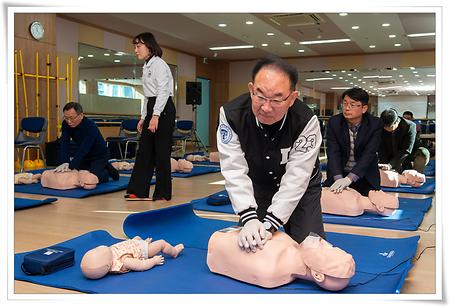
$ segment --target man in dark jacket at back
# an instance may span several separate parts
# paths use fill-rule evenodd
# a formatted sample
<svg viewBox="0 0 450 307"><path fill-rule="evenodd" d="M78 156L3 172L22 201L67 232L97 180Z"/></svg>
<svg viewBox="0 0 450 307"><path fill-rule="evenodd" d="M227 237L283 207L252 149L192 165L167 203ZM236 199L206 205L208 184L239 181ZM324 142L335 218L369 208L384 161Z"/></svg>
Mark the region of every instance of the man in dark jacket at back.
<svg viewBox="0 0 450 307"><path fill-rule="evenodd" d="M370 190L380 190L380 177L378 167L378 161L377 152L380 142L382 130L382 123L380 119L367 113L369 96L366 91L360 88L352 88L345 91L342 95L342 113L331 117L328 123L327 130L327 178L323 185L329 187L336 193L342 192L345 188L350 187L358 191L363 195L367 196Z"/></svg>
<svg viewBox="0 0 450 307"><path fill-rule="evenodd" d="M395 109L387 109L382 112L380 117L383 122L384 128L382 134L382 141L379 148L379 158L380 168L387 170L392 169L401 172L406 169L414 169L423 174L424 168L429 163L430 155L428 149L420 146L419 138L416 131L416 127L415 123L399 116Z"/></svg>
<svg viewBox="0 0 450 307"><path fill-rule="evenodd" d="M106 144L96 124L91 120L84 116L83 109L79 103L69 102L63 108L64 119L62 126L61 145L59 159L61 164L55 169L55 172L62 172L69 171L73 169L82 170L87 170L97 176L100 182L107 182L110 176L115 180L119 180L119 174L108 161L109 156ZM70 159L69 148L71 138L76 143L78 148L72 159Z"/></svg>

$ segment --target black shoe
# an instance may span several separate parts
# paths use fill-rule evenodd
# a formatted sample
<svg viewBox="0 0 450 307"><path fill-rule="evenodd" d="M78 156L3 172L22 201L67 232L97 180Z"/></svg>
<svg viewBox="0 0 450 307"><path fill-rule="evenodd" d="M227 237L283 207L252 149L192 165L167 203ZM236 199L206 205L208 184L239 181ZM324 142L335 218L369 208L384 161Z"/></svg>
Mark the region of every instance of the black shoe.
<svg viewBox="0 0 450 307"><path fill-rule="evenodd" d="M170 201L171 199L172 198L167 198L160 196L153 196L152 201L156 201L161 200Z"/></svg>
<svg viewBox="0 0 450 307"><path fill-rule="evenodd" d="M114 181L118 181L120 177L119 172L108 162L106 166L109 175Z"/></svg>

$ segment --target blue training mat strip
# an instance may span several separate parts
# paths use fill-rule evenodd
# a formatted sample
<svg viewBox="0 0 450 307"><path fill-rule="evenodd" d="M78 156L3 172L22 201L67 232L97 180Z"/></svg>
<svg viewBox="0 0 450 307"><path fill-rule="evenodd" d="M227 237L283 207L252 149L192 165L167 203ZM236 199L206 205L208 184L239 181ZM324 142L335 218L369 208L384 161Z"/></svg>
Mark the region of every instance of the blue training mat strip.
<svg viewBox="0 0 450 307"><path fill-rule="evenodd" d="M215 166L220 167L220 162L216 162L204 161L193 161L191 162L195 165L200 165Z"/></svg>
<svg viewBox="0 0 450 307"><path fill-rule="evenodd" d="M81 188L72 189L68 190L61 190L46 188L42 187L41 183L37 183L25 185L15 185L15 192L23 193L36 194L49 195L54 196L74 198L82 198L94 195L107 193L114 192L126 189L128 185L130 178L125 176L120 176L119 180L115 181L110 181L105 183L101 183L97 185L95 189L90 190L86 190ZM152 185L154 182L152 179Z"/></svg>
<svg viewBox="0 0 450 307"><path fill-rule="evenodd" d="M432 198L430 196L429 198L421 199L399 198L399 209L391 216L386 217L371 213L366 213L362 215L353 217L327 214L323 214L323 221L326 223L330 223L348 225L403 230L417 230L423 219L425 212L427 212L431 206L432 202ZM209 205L207 202L208 197L192 200L191 202L194 210L199 210L234 214L231 203L219 206ZM224 190L215 194L225 194L228 193Z"/></svg>
<svg viewBox="0 0 450 307"><path fill-rule="evenodd" d="M102 230L97 230L58 244L75 250L75 265L64 270L55 272L49 275L25 275L20 268L25 253L16 254L14 264L15 279L31 282L43 285L80 291L90 293L115 294L158 293L162 294L173 293L218 293L227 294L258 293L277 294L330 293L310 281L298 279L289 284L273 289L267 289L245 283L220 275L211 273L206 264L207 250L203 248L188 247L175 259L165 256L165 263L161 266L156 266L147 271L114 275L110 274L100 280L89 280L83 276L79 267L82 257L86 251L100 245L108 246L121 241ZM340 247L353 255L356 265L356 273L347 287L340 293L399 293L407 273L412 266L411 259L415 254L419 237L417 236L401 239L390 239L335 233L327 233L327 240L334 245ZM185 226L185 231L176 242L169 242L173 244L192 236L190 235L192 228L197 228L196 224L190 223ZM213 220L208 220L212 225L220 226ZM166 228L166 233L174 232L171 228ZM171 218L178 219L179 215L175 213Z"/></svg>
<svg viewBox="0 0 450 307"><path fill-rule="evenodd" d="M57 201L57 198L48 198L41 200L32 199L24 198L16 198L15 196L14 201L14 210L19 210L38 206L51 203Z"/></svg>
<svg viewBox="0 0 450 307"><path fill-rule="evenodd" d="M194 166L191 172L189 173L172 172L172 177L184 178L211 173L220 172L220 167L212 166L208 166L194 165Z"/></svg>
<svg viewBox="0 0 450 307"><path fill-rule="evenodd" d="M403 185L399 187L395 188L385 187L381 187L382 190L388 192L406 193L425 194L431 194L435 192L435 188L436 184L435 179L434 177L426 177L426 181L422 186L418 187L414 187Z"/></svg>

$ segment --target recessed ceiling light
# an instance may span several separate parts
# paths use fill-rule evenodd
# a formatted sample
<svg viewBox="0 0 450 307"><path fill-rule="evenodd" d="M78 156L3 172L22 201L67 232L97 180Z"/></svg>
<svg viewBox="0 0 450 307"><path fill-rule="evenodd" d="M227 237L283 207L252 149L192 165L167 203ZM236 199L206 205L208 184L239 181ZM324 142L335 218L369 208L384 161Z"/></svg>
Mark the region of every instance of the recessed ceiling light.
<svg viewBox="0 0 450 307"><path fill-rule="evenodd" d="M86 55L90 58L94 57L94 55L90 54Z"/></svg>
<svg viewBox="0 0 450 307"><path fill-rule="evenodd" d="M404 75L400 75L398 76L402 78L403 76Z"/></svg>
<svg viewBox="0 0 450 307"><path fill-rule="evenodd" d="M291 42L284 42L284 45L291 45Z"/></svg>
<svg viewBox="0 0 450 307"><path fill-rule="evenodd" d="M351 41L350 39L346 38L342 39L337 39L323 40L305 41L299 42L299 44L306 45L315 44L319 44L334 43L347 42Z"/></svg>
<svg viewBox="0 0 450 307"><path fill-rule="evenodd" d="M417 33L415 34L407 34L407 37L416 37L431 36L435 36L435 33Z"/></svg>
<svg viewBox="0 0 450 307"><path fill-rule="evenodd" d="M332 74L332 76L338 76L336 74Z"/></svg>
<svg viewBox="0 0 450 307"><path fill-rule="evenodd" d="M222 50L239 49L250 49L255 47L252 45L238 45L236 46L230 46L216 47L212 47L208 48L211 50Z"/></svg>
<svg viewBox="0 0 450 307"><path fill-rule="evenodd" d="M120 61L120 59L115 59L114 61L115 63L119 63Z"/></svg>
<svg viewBox="0 0 450 307"><path fill-rule="evenodd" d="M325 77L323 78L311 78L304 80L307 81L314 81L329 80L333 80L334 78L329 77Z"/></svg>
<svg viewBox="0 0 450 307"><path fill-rule="evenodd" d="M347 71L345 70L341 70L342 73L345 73Z"/></svg>
<svg viewBox="0 0 450 307"><path fill-rule="evenodd" d="M353 28L355 30L361 28L358 26L352 26L352 30Z"/></svg>
<svg viewBox="0 0 450 307"><path fill-rule="evenodd" d="M347 78L346 80L343 81L348 82Z"/></svg>
<svg viewBox="0 0 450 307"><path fill-rule="evenodd" d="M346 74L349 76L352 76L352 74L350 73Z"/></svg>
<svg viewBox="0 0 450 307"><path fill-rule="evenodd" d="M392 70L395 71L398 69L395 67L393 67Z"/></svg>
<svg viewBox="0 0 450 307"><path fill-rule="evenodd" d="M355 84L352 82L350 82L350 84Z"/></svg>
<svg viewBox="0 0 450 307"><path fill-rule="evenodd" d="M369 48L375 48L377 46L375 45L369 45Z"/></svg>
<svg viewBox="0 0 450 307"><path fill-rule="evenodd" d="M423 81L421 80L417 81L420 83L423 83Z"/></svg>
<svg viewBox="0 0 450 307"><path fill-rule="evenodd" d="M414 74L418 74L418 72L414 70L413 73Z"/></svg>
<svg viewBox="0 0 450 307"><path fill-rule="evenodd" d="M297 51L301 53L306 52L304 51L306 50L300 49Z"/></svg>
<svg viewBox="0 0 450 307"><path fill-rule="evenodd" d="M416 74L415 77L419 77L421 76Z"/></svg>
<svg viewBox="0 0 450 307"><path fill-rule="evenodd" d="M394 44L395 47L398 47L402 45L399 43Z"/></svg>
<svg viewBox="0 0 450 307"><path fill-rule="evenodd" d="M397 36L393 34L392 34L388 36L390 37L388 38L395 38Z"/></svg>
<svg viewBox="0 0 450 307"><path fill-rule="evenodd" d="M411 70L415 70L415 67L410 67Z"/></svg>
<svg viewBox="0 0 450 307"><path fill-rule="evenodd" d="M343 77L339 77L339 79L343 79Z"/></svg>
<svg viewBox="0 0 450 307"><path fill-rule="evenodd" d="M267 36L274 36L275 34L271 32L266 33Z"/></svg>
<svg viewBox="0 0 450 307"><path fill-rule="evenodd" d="M430 77L435 77L435 74L428 74L425 76Z"/></svg>
<svg viewBox="0 0 450 307"><path fill-rule="evenodd" d="M363 80L362 79L358 79L359 82Z"/></svg>
<svg viewBox="0 0 450 307"><path fill-rule="evenodd" d="M406 80L402 82L407 83L409 82Z"/></svg>
<svg viewBox="0 0 450 307"><path fill-rule="evenodd" d="M83 56L79 56L78 59L79 60L84 59L84 57Z"/></svg>
<svg viewBox="0 0 450 307"><path fill-rule="evenodd" d="M266 43L262 43L261 46L266 47L269 45Z"/></svg>
<svg viewBox="0 0 450 307"><path fill-rule="evenodd" d="M382 27L389 27L390 25L390 23L384 23L383 22Z"/></svg>
<svg viewBox="0 0 450 307"><path fill-rule="evenodd" d="M346 16L349 14L347 13L339 13L339 16Z"/></svg>
<svg viewBox="0 0 450 307"><path fill-rule="evenodd" d="M117 56L121 56L124 54L122 52L118 52L114 54Z"/></svg>
<svg viewBox="0 0 450 307"><path fill-rule="evenodd" d="M338 90L344 90L352 88L350 87L332 87L329 89Z"/></svg>
<svg viewBox="0 0 450 307"><path fill-rule="evenodd" d="M245 23L248 25L251 25L255 22L251 21L246 21Z"/></svg>
<svg viewBox="0 0 450 307"><path fill-rule="evenodd" d="M104 56L110 56L110 53L104 53Z"/></svg>
<svg viewBox="0 0 450 307"><path fill-rule="evenodd" d="M227 24L223 23L218 24L219 27L227 27Z"/></svg>
<svg viewBox="0 0 450 307"><path fill-rule="evenodd" d="M361 83L365 84L367 82L364 81Z"/></svg>
<svg viewBox="0 0 450 307"><path fill-rule="evenodd" d="M357 77L355 76L353 76L353 79L357 79Z"/></svg>

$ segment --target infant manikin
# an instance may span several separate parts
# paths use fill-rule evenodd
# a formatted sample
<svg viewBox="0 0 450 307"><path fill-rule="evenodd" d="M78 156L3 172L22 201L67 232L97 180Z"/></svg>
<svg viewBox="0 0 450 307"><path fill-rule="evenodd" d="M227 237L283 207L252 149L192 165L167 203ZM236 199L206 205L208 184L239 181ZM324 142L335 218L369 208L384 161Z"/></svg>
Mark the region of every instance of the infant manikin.
<svg viewBox="0 0 450 307"><path fill-rule="evenodd" d="M322 288L333 291L341 290L347 286L351 278L355 273L355 263L352 256L339 248L333 246L317 235L312 233L300 244L283 232L279 231L275 232L272 238L264 245L263 249L250 254L240 249L237 243L239 228L229 228L213 233L209 241L208 246L207 265L212 272L228 276L238 280L268 288L278 287L291 282L298 278L313 281Z"/></svg>
<svg viewBox="0 0 450 307"><path fill-rule="evenodd" d="M41 178L41 174L25 173L19 173L14 175L14 184L30 184L39 182L39 181Z"/></svg>
<svg viewBox="0 0 450 307"><path fill-rule="evenodd" d="M398 187L402 184L407 185L414 187L420 187L425 183L426 179L424 174L420 173L415 170L406 170L401 174L391 170L380 170L380 185L386 187Z"/></svg>
<svg viewBox="0 0 450 307"><path fill-rule="evenodd" d="M185 173L189 173L192 171L193 167L193 166L192 162L185 160L187 159L182 159L176 160L172 158L171 159L171 172L178 172Z"/></svg>
<svg viewBox="0 0 450 307"><path fill-rule="evenodd" d="M379 215L388 216L392 215L399 206L399 201L397 197L386 193L380 190L373 190L369 191L368 197L362 195L357 191L351 188L344 189L341 193L334 193L328 187L322 188L321 201L322 212L330 214L349 216L356 216L364 214L364 212L371 212L379 214Z"/></svg>
<svg viewBox="0 0 450 307"><path fill-rule="evenodd" d="M117 162L112 162L111 164L115 169L119 171L122 170L132 170L134 166L134 163L132 163L124 161L115 161Z"/></svg>
<svg viewBox="0 0 450 307"><path fill-rule="evenodd" d="M175 259L184 248L184 244L180 244L173 246L163 240L158 240L153 243L151 237L144 240L137 236L132 239L123 241L115 244L108 247L103 245L90 250L83 256L80 266L84 276L90 279L98 279L103 277L109 273L113 273L117 274L126 273L130 271L145 271L150 269L154 266L164 264L164 257L156 254L161 252Z"/></svg>
<svg viewBox="0 0 450 307"><path fill-rule="evenodd" d="M203 162L207 161L212 162L220 162L219 156L219 152L212 152L208 154L210 155L208 156L200 155L196 155L190 154L186 156L186 160L192 162Z"/></svg>
<svg viewBox="0 0 450 307"><path fill-rule="evenodd" d="M41 179L41 184L43 187L62 190L81 188L87 189L87 190L95 188L99 181L97 176L93 174L86 170L73 170L59 173L52 170L47 170L43 172Z"/></svg>

